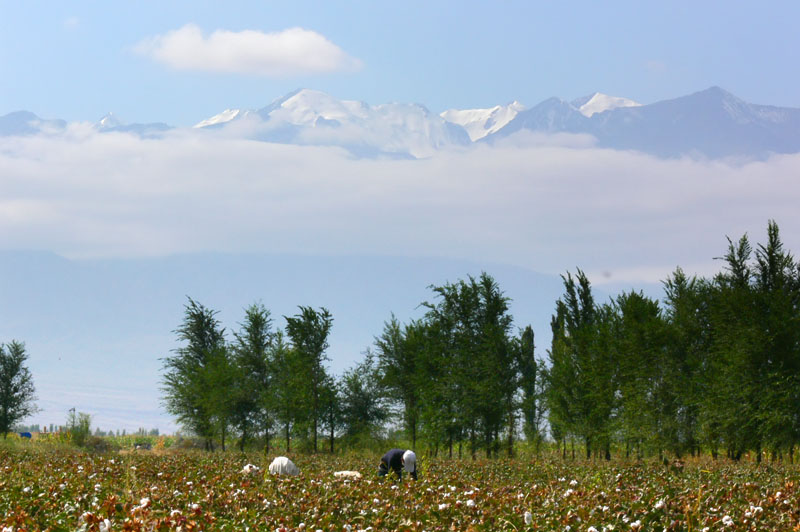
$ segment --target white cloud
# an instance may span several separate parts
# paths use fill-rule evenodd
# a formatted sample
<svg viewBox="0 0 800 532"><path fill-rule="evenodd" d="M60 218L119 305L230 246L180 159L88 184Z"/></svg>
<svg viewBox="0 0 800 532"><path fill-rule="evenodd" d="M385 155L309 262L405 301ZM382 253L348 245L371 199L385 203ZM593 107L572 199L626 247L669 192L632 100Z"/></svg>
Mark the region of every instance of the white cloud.
<svg viewBox="0 0 800 532"><path fill-rule="evenodd" d="M174 69L181 70L249 74L273 77L282 77L311 74L323 74L341 71L353 71L361 68L361 61L350 56L324 36L313 31L297 27L271 33L249 30L239 31L217 30L207 36L196 25L188 24L181 28L143 40L135 46L134 50Z"/></svg>
<svg viewBox="0 0 800 532"><path fill-rule="evenodd" d="M788 249L798 252L800 187L796 187L800 155L778 156L767 161L738 164L688 160L662 160L635 153L551 145L483 147L414 161L355 160L341 149L279 145L183 132L160 140L142 140L126 134L75 135L67 139L40 137L0 139L0 249L49 249L73 257L147 256L197 251L271 252L279 253L441 256L512 264L543 272L560 273L580 267L602 282L660 281L677 266L704 275L720 268L713 258L725 253L725 235L737 238L747 231L754 242L763 241L767 220L774 217L780 226Z"/></svg>

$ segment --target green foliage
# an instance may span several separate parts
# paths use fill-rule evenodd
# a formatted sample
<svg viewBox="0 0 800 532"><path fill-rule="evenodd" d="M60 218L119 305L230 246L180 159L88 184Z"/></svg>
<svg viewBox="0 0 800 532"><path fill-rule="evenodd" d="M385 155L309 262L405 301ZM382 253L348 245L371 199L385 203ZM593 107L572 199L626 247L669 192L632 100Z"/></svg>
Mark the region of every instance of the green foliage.
<svg viewBox="0 0 800 532"><path fill-rule="evenodd" d="M768 223L766 244L757 246L755 253L746 235L735 242L729 238L724 270L711 280L688 278L679 267L665 282L664 306L636 292L620 294L611 304L595 305L585 276L579 270L576 283L570 275L565 276L565 295L558 301L552 321L553 341L549 354L547 397L551 432L557 441L580 439L588 455L603 444L608 458L610 443L624 446L627 453L645 454L670 452L679 457L709 449L715 457L722 451L735 460L752 450L760 461L763 450L792 453L800 438L800 267L783 247L776 223Z"/></svg>
<svg viewBox="0 0 800 532"><path fill-rule="evenodd" d="M86 443L91 434L91 417L88 413L78 412L76 413L75 409L71 409L69 412L66 423L67 431L71 443L79 447L83 447Z"/></svg>
<svg viewBox="0 0 800 532"><path fill-rule="evenodd" d="M710 279L689 278L679 267L664 283L664 300L656 300L635 291L623 292L603 304L596 302L589 279L581 270L563 275L564 293L556 302L551 322L552 338L545 361L535 358L534 331L528 326L515 335L507 297L488 273L432 287L432 300L420 303L425 315L404 325L392 315L362 361L337 378L328 373L326 352L333 319L328 310L303 307L286 321L285 330L273 330L269 312L262 304L248 306L240 328L229 345L214 312L189 299L183 323L176 331L182 345L164 360L164 404L186 429L210 443L238 441L241 451L262 441L268 454L272 442L291 450L319 451L319 438L326 438L333 454L337 437L346 448L379 446L400 439L406 447L427 446L431 455L485 452L489 456L512 455L519 436L524 435L523 448L538 453L549 444L547 432L564 456L580 451L587 457L694 455L706 450L738 459L751 450L759 461L764 451L791 456L800 442L800 266L782 244L776 223L768 222L766 243L752 247L747 236L729 241L722 272Z"/></svg>
<svg viewBox="0 0 800 532"><path fill-rule="evenodd" d="M178 339L185 344L174 350L174 354L163 359L163 399L166 410L177 418L178 422L190 431L206 440L206 446L210 448L219 428L227 422L227 413L224 409L227 405L226 390L216 387L215 384L223 385L231 380L230 368L227 362L228 352L224 337L224 330L215 316L216 312L209 309L189 298L185 311L183 324L176 330ZM215 402L221 399L225 400L225 405L219 405Z"/></svg>
<svg viewBox="0 0 800 532"><path fill-rule="evenodd" d="M285 317L287 323L286 332L291 341L296 358L297 367L303 379L299 384L303 385L297 389L302 412L306 412L307 417L300 419L295 415L295 424L305 428L310 434L314 452L318 450L317 439L324 405L322 400L325 384L328 378L325 362L329 360L326 354L328 346L328 337L332 326L333 318L327 309L316 310L310 307L299 306L300 313L292 317Z"/></svg>
<svg viewBox="0 0 800 532"><path fill-rule="evenodd" d="M31 374L26 365L27 357L24 343L13 341L8 344L0 344L0 431L4 438L16 423L38 411L35 402L35 390Z"/></svg>

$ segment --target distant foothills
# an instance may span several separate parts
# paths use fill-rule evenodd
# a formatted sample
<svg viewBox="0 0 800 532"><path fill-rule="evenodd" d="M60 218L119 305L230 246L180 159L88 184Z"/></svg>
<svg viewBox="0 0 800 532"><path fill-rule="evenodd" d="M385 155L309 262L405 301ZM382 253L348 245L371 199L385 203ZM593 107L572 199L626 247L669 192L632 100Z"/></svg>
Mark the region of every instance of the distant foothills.
<svg viewBox="0 0 800 532"><path fill-rule="evenodd" d="M565 142L574 134L581 142L569 141L568 146L637 151L662 158L684 157L717 159L724 158L765 159L773 155L800 152L800 109L748 103L717 86L688 95L644 105L630 99L597 93L573 100L550 98L532 107L516 102L484 109L447 110L437 115L420 104L391 103L372 106L360 101L340 100L319 90L301 89L277 99L261 109L227 109L188 128L178 128L162 123L124 123L111 113L90 125L98 132L130 134L145 138L158 138L175 134L217 135L224 138L239 138L285 144L341 147L357 158L390 158L411 159L429 157L443 150L459 150L471 146L531 143ZM0 117L0 136L64 135L72 125L63 120L42 118L29 111L16 111Z"/></svg>

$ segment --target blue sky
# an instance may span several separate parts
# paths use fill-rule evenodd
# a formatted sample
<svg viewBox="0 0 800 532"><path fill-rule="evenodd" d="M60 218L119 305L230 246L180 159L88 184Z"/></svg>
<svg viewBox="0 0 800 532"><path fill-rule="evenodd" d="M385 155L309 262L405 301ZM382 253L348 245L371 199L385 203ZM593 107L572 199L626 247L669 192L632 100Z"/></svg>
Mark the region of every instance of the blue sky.
<svg viewBox="0 0 800 532"><path fill-rule="evenodd" d="M95 120L111 110L128 122L164 121L172 125L189 125L229 107L258 108L298 87L317 88L344 99L361 99L373 105L391 101L423 103L436 113L448 108L486 107L518 100L530 106L550 96L572 98L599 91L648 103L719 85L750 102L800 107L798 83L800 3L789 1L767 2L559 2L503 1L376 2L366 1L320 2L235 1L113 2L81 1L57 2L1 0L0 11L0 114L25 109L50 119ZM268 34L298 27L319 34L361 66L311 74L275 75L178 70L134 50L143 40L181 29L192 23L207 36L218 29L233 32L252 30Z"/></svg>

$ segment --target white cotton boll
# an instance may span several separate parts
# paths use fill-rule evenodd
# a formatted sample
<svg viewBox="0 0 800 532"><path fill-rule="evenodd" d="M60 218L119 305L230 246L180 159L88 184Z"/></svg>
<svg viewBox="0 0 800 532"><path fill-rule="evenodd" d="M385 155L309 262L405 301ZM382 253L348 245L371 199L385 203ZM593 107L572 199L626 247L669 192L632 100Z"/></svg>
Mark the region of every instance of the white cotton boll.
<svg viewBox="0 0 800 532"><path fill-rule="evenodd" d="M734 525L734 521L733 520L729 515L725 515L722 519L723 526L730 527Z"/></svg>
<svg viewBox="0 0 800 532"><path fill-rule="evenodd" d="M258 473L261 469L257 466L249 463L243 467L242 472L244 474L254 474Z"/></svg>
<svg viewBox="0 0 800 532"><path fill-rule="evenodd" d="M578 484L577 480L574 479L570 481L569 485L572 487L574 487L578 485Z"/></svg>
<svg viewBox="0 0 800 532"><path fill-rule="evenodd" d="M526 511L524 514L524 521L526 525L530 525L532 522L532 514L530 511Z"/></svg>
<svg viewBox="0 0 800 532"><path fill-rule="evenodd" d="M109 519L105 519L99 523L99 531L102 532L110 532L111 528L111 524Z"/></svg>
<svg viewBox="0 0 800 532"><path fill-rule="evenodd" d="M476 504L474 500L472 499L468 499L466 503L466 506L471 508L476 506Z"/></svg>
<svg viewBox="0 0 800 532"><path fill-rule="evenodd" d="M665 503L664 499L661 499L657 501L654 507L657 510L664 508L665 504Z"/></svg>
<svg viewBox="0 0 800 532"><path fill-rule="evenodd" d="M447 509L449 506L450 505L446 503L442 503L438 505L438 509L441 511Z"/></svg>

